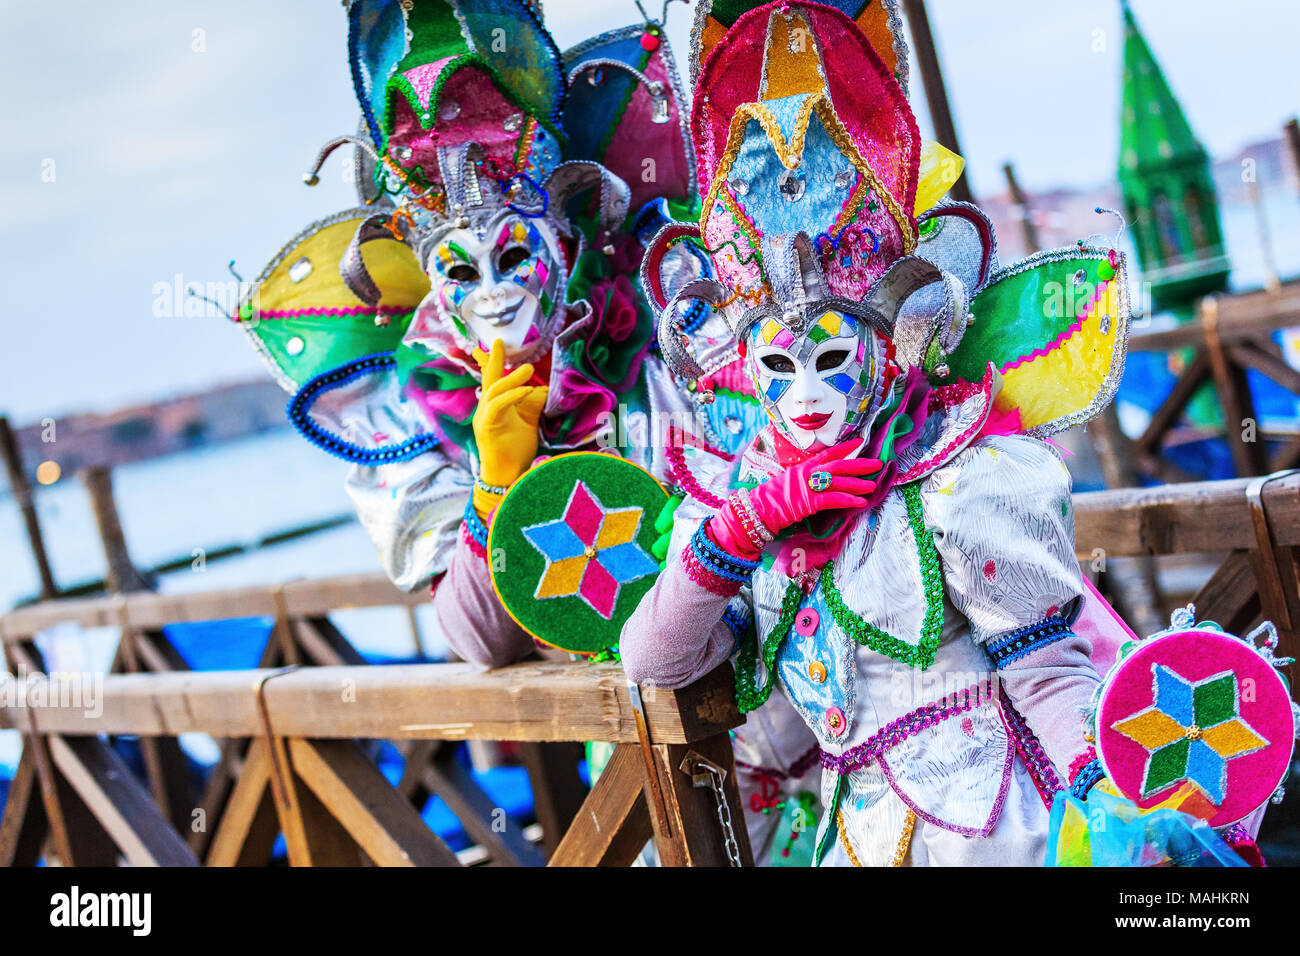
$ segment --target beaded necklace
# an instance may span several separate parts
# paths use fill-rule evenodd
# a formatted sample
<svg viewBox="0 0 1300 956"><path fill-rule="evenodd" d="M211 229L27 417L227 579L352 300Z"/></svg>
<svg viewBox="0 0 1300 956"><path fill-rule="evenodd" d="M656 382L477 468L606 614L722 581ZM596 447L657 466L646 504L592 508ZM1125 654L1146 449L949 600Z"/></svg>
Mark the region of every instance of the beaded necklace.
<svg viewBox="0 0 1300 956"><path fill-rule="evenodd" d="M833 578L833 561L828 561L822 570L820 579L826 604L836 624L859 644L898 661L924 669L933 662L940 641L944 619L942 574L940 561L932 536L925 527L919 482L900 486L918 552L926 603L920 643L913 646L870 623L846 606ZM780 617L762 644L762 660L769 677L761 689L757 684L758 650L754 641L743 641L738 651L735 675L735 691L740 713L748 713L768 701L775 684L775 660L803 602L803 593L798 582L791 581L783 597Z"/></svg>

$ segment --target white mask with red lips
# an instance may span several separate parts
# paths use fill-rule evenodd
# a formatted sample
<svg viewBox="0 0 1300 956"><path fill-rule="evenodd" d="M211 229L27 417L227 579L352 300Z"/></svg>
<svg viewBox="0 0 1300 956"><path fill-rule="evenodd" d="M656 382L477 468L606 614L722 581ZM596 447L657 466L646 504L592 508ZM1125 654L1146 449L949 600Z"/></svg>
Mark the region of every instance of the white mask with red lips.
<svg viewBox="0 0 1300 956"><path fill-rule="evenodd" d="M407 344L424 342L439 352L438 341L451 331L466 353L477 347L487 352L497 338L504 342L508 367L533 360L560 308L557 290L563 275L558 244L546 222L537 223L513 212L498 216L484 228L452 228L442 233L430 246L425 267L432 286L406 336Z"/></svg>
<svg viewBox="0 0 1300 956"><path fill-rule="evenodd" d="M814 453L865 430L881 408L880 379L883 368L883 342L865 320L829 309L798 336L774 318L763 317L745 335L750 370L766 412L784 436L800 449Z"/></svg>

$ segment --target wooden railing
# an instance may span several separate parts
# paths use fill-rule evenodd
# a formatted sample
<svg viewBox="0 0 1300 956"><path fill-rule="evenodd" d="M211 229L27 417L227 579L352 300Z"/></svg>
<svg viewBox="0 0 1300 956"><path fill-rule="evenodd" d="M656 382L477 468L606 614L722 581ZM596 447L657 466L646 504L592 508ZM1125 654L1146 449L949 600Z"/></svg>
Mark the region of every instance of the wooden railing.
<svg viewBox="0 0 1300 956"><path fill-rule="evenodd" d="M1263 474L1300 465L1300 436L1265 436L1258 422L1246 372L1254 369L1300 398L1300 372L1290 365L1270 335L1281 329L1300 325L1300 282L1291 282L1275 290L1203 298L1199 304L1195 321L1172 329L1157 331L1137 329L1129 336L1129 350L1170 352L1190 347L1191 353L1169 396L1153 414L1144 433L1132 442L1132 458L1143 473L1162 481L1182 481L1188 477L1163 456L1164 445L1179 424L1184 410L1203 386L1212 385L1223 410L1226 440L1238 475L1243 477ZM1265 439L1271 437L1285 438L1284 446L1269 460Z"/></svg>
<svg viewBox="0 0 1300 956"><path fill-rule="evenodd" d="M419 811L432 793L442 798L487 860L496 865L626 865L653 836L662 861L680 865L723 864L729 860L717 800L705 768L715 767L736 841L730 852L750 863L727 731L740 723L727 667L683 692L641 688L644 736L619 665L534 661L486 673L466 663L368 666L327 617L332 610L365 606L414 605L428 599L399 592L382 576L358 576L180 595L141 593L110 598L56 601L19 609L0 619L12 690L22 689L23 701L0 708L0 725L23 733L23 751L0 826L0 864L30 865L46 853L65 863L195 865L266 864L278 833L285 836L290 864L457 864L459 858L422 822ZM261 615L276 619L256 671L190 672L162 630L166 624ZM35 635L65 622L122 629L117 653L90 706L83 686L71 707L67 679L46 678ZM516 741L532 786L541 847L498 808L454 755L455 741ZM177 736L204 733L221 741L221 757L195 801ZM613 743L615 752L590 794L577 775L584 741ZM402 779L392 787L379 770L365 741L391 741L405 757ZM137 780L110 743L114 736L139 737L147 780Z"/></svg>
<svg viewBox="0 0 1300 956"><path fill-rule="evenodd" d="M425 598L401 594L379 577L359 577L184 595L138 594L123 598L50 602L13 612L0 620L9 670L24 677L29 699L0 707L0 725L20 730L25 746L0 827L0 863L33 864L43 855L65 864L265 864L277 834L284 833L291 864L456 864L460 860L424 824L418 812L430 793L439 793L493 863L628 864L650 838L669 865L725 865L732 857L751 863L727 731L740 723L726 666L686 690L629 689L618 664L534 661L486 673L465 664L366 665L327 619L331 610L360 605L411 605ZM1111 558L1212 553L1227 556L1197 596L1198 616L1240 631L1265 616L1277 623L1285 656L1300 650L1300 474L1075 495L1079 558L1105 589ZM121 627L123 639L92 713L59 699L60 681L45 678L34 639L41 630L66 621ZM257 671L188 672L161 631L167 623L260 614L277 619ZM522 742L543 835L540 849L498 811L452 755L448 743L472 739ZM198 802L188 793L177 735L194 732L222 740L222 756ZM612 742L615 754L589 794L576 783L577 746L582 740ZM407 758L401 781L390 786L364 741L392 740ZM140 737L147 779L137 780L110 742L119 734Z"/></svg>

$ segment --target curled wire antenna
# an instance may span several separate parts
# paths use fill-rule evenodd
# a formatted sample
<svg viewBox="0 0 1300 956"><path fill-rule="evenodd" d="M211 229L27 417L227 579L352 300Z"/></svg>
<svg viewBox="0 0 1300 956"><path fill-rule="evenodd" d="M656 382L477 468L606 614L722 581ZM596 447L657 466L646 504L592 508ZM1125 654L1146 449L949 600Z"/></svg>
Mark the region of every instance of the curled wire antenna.
<svg viewBox="0 0 1300 956"><path fill-rule="evenodd" d="M201 300L216 310L223 316L229 316L230 314L227 304L217 300L196 289L192 286L187 286L186 291L186 297Z"/></svg>
<svg viewBox="0 0 1300 956"><path fill-rule="evenodd" d="M1120 240L1127 226L1127 222L1125 218L1118 210L1108 207L1096 206L1093 211L1097 214L1114 216L1118 223L1118 227L1113 237L1110 242L1110 248L1115 249L1119 247Z"/></svg>
<svg viewBox="0 0 1300 956"><path fill-rule="evenodd" d="M326 142L321 148L311 169L302 176L303 182L310 187L319 184L319 174L325 162L334 151L342 145L349 144L365 151L378 163L379 159L378 154L370 142L360 137L353 135L343 135Z"/></svg>

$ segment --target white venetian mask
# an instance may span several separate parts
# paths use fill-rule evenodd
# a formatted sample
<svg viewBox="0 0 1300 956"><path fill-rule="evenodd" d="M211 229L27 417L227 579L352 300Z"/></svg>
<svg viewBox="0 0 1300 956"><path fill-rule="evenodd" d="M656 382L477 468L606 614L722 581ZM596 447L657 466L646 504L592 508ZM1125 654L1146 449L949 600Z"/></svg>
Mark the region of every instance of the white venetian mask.
<svg viewBox="0 0 1300 956"><path fill-rule="evenodd" d="M756 323L746 335L751 370L766 412L791 442L803 450L817 450L828 447L859 430L870 421L876 390L879 342L864 321L833 310L823 314L803 335L797 336L775 319L765 318Z"/></svg>
<svg viewBox="0 0 1300 956"><path fill-rule="evenodd" d="M422 338L419 330L429 319L427 306L434 306L441 321L450 322L467 350L477 347L489 352L495 339L503 340L508 365L532 358L532 345L542 337L557 306L557 292L562 270L557 264L558 243L548 225L509 212L480 231L457 227L442 234L429 250L426 265L432 288L407 336L408 340Z"/></svg>

